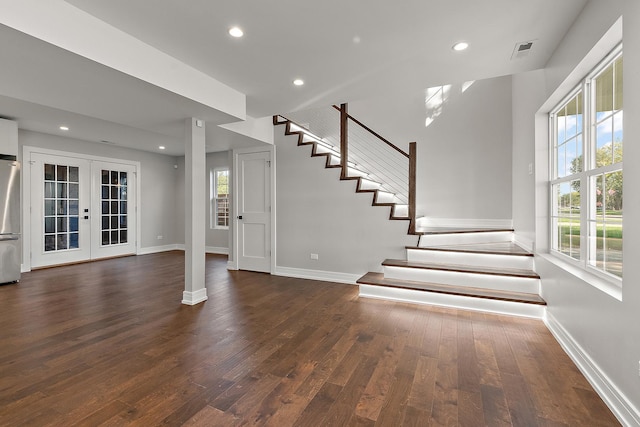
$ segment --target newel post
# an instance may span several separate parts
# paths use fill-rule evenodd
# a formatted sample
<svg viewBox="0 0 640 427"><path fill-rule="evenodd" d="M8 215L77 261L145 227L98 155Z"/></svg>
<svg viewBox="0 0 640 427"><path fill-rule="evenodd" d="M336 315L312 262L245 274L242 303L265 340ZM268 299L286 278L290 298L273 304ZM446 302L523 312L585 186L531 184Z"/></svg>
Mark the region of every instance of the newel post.
<svg viewBox="0 0 640 427"><path fill-rule="evenodd" d="M409 204L408 208L410 221L409 230L409 234L416 234L416 182L417 160L417 146L416 142L411 142L409 145L409 192L408 196L409 200Z"/></svg>
<svg viewBox="0 0 640 427"><path fill-rule="evenodd" d="M345 179L347 177L348 167L348 103L343 103L340 107L340 150L341 172L341 179Z"/></svg>

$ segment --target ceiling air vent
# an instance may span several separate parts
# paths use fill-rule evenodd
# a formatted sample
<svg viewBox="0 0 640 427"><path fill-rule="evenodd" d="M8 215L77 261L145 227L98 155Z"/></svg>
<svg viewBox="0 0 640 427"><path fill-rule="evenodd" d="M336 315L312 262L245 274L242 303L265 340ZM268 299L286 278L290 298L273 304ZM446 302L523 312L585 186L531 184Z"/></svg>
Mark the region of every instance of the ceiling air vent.
<svg viewBox="0 0 640 427"><path fill-rule="evenodd" d="M512 60L517 59L523 58L529 55L534 45L535 39L530 41L518 42L516 44L511 57Z"/></svg>

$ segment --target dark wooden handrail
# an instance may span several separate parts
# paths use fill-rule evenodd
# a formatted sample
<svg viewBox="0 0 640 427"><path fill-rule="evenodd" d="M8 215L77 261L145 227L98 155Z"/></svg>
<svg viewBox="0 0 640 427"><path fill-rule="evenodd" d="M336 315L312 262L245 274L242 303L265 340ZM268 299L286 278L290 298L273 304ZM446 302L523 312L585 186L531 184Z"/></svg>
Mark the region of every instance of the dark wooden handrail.
<svg viewBox="0 0 640 427"><path fill-rule="evenodd" d="M347 113L347 117L351 120L376 137L401 154L409 159L409 154L395 145L361 122L357 119ZM336 105L332 106L339 111L342 109Z"/></svg>

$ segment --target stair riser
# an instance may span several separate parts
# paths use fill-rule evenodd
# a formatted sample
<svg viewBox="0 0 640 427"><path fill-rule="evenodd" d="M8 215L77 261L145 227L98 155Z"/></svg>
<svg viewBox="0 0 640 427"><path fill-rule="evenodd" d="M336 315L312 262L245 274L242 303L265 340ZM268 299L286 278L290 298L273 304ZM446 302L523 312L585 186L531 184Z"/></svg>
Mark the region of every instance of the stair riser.
<svg viewBox="0 0 640 427"><path fill-rule="evenodd" d="M409 210L407 205L396 205L394 208L393 215L396 217L408 217L409 215Z"/></svg>
<svg viewBox="0 0 640 427"><path fill-rule="evenodd" d="M451 245L460 244L471 244L492 243L511 242L513 239L513 232L509 231L501 231L497 232L462 233L436 234L430 234L422 235L420 239L420 247Z"/></svg>
<svg viewBox="0 0 640 427"><path fill-rule="evenodd" d="M407 249L407 260L411 262L415 261L439 264L449 264L484 267L490 267L534 270L534 261L533 257L527 256L502 255L498 254L471 253L461 252L430 250L423 250Z"/></svg>
<svg viewBox="0 0 640 427"><path fill-rule="evenodd" d="M361 180L360 187L358 187L362 190L376 190L380 188L380 184L366 180L362 179L364 180Z"/></svg>
<svg viewBox="0 0 640 427"><path fill-rule="evenodd" d="M384 277L388 278L435 283L458 286L463 286L498 290L540 294L540 279L507 276L503 276L449 271L400 267L384 266Z"/></svg>
<svg viewBox="0 0 640 427"><path fill-rule="evenodd" d="M371 285L359 285L359 296L364 297L397 301L421 304L426 304L447 307L502 314L542 319L545 313L545 306L513 302L470 297L419 291L407 289L390 288Z"/></svg>
<svg viewBox="0 0 640 427"><path fill-rule="evenodd" d="M332 165L341 165L340 158L334 155L333 154L330 158L329 164Z"/></svg>
<svg viewBox="0 0 640 427"><path fill-rule="evenodd" d="M379 203L394 203L397 201L394 194L390 193L382 192L378 192L376 198L376 202Z"/></svg>

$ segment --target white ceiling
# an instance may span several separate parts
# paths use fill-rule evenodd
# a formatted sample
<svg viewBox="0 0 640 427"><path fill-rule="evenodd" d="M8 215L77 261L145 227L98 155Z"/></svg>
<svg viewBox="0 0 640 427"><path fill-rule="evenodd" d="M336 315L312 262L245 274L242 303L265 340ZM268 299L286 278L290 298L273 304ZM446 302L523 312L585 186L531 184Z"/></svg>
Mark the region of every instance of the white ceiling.
<svg viewBox="0 0 640 427"><path fill-rule="evenodd" d="M168 0L66 0L71 4L247 95L247 115L260 117L307 108L370 98L380 99L386 92L414 93L432 86L507 75L544 67L549 57L585 4L587 0L447 0L410 0L399 2L368 0L279 1L249 0L231 1L191 0L184 2ZM54 134L62 122L69 123L73 137L93 141L111 141L142 150L157 151L158 144L168 146L167 154L178 155L184 152L182 145L183 119L197 116L215 124L233 120L198 103L156 87L4 26L0 26L0 52L3 58L0 74L0 116L18 119L21 128ZM208 125L209 152L256 142ZM535 40L531 53L525 58L511 60L515 43ZM246 37L234 40L226 32L231 25L241 25ZM463 53L452 52L451 46L460 39L469 42L471 47ZM299 76L307 84L295 88L290 82Z"/></svg>

